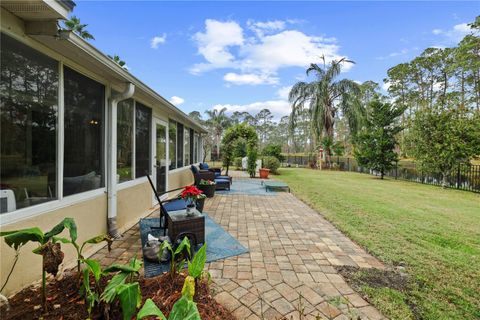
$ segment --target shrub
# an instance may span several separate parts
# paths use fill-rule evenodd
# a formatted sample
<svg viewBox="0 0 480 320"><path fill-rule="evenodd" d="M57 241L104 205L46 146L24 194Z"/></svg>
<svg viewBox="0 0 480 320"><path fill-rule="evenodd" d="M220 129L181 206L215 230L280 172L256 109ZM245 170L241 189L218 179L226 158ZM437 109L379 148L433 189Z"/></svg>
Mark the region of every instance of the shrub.
<svg viewBox="0 0 480 320"><path fill-rule="evenodd" d="M242 157L236 157L234 160L234 164L237 169L241 169L242 167Z"/></svg>
<svg viewBox="0 0 480 320"><path fill-rule="evenodd" d="M274 157L280 161L280 162L284 161L285 158L284 157L281 153L281 146L277 144L267 144L269 145L265 146L262 152L262 155L265 156L270 156Z"/></svg>
<svg viewBox="0 0 480 320"><path fill-rule="evenodd" d="M262 163L263 168L266 168L270 170L270 172L274 174L278 174L278 169L280 166L280 161L275 157L271 156L267 156L263 158Z"/></svg>

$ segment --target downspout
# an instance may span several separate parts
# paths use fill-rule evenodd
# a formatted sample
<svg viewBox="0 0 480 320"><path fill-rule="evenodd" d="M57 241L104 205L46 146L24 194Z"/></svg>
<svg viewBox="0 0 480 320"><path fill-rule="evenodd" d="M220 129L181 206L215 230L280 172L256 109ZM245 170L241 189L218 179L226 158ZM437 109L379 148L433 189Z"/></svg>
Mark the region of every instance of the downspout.
<svg viewBox="0 0 480 320"><path fill-rule="evenodd" d="M129 82L126 88L122 93L112 94L109 100L109 128L108 132L107 155L108 160L107 165L108 178L107 183L107 192L108 196L107 207L108 212L107 217L108 234L114 238L118 238L122 236L118 232L116 219L117 217L117 107L119 102L132 97L135 90L135 85Z"/></svg>

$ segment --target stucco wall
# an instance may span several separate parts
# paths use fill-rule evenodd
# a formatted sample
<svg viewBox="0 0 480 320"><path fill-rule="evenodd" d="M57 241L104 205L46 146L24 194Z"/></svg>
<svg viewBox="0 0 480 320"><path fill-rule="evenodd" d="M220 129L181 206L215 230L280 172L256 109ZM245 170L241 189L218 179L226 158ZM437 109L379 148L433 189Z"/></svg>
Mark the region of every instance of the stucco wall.
<svg viewBox="0 0 480 320"><path fill-rule="evenodd" d="M66 217L73 217L78 227L78 243L97 235L106 233L107 229L106 221L107 201L107 197L103 195L92 199L49 212L27 219L1 227L1 231L6 231L34 227L38 227L45 232L48 231ZM21 250L19 260L6 288L3 294L8 295L13 292L22 288L41 278L41 256L30 252L37 246L32 243L27 243ZM8 247L2 238L0 245L0 283L4 283L12 264L15 252L12 248ZM76 256L74 248L70 245L66 244L62 244L62 250L65 254L64 264L74 265ZM68 238L68 232L64 231L63 235ZM85 253L87 254L91 253L91 249Z"/></svg>
<svg viewBox="0 0 480 320"><path fill-rule="evenodd" d="M148 181L147 182L128 188L117 191L117 225L121 232L138 222L139 218L145 215L152 210L152 191Z"/></svg>
<svg viewBox="0 0 480 320"><path fill-rule="evenodd" d="M170 190L174 189L193 184L194 180L191 170L189 165L188 167L177 169L174 171L169 173L168 186L168 190ZM177 192L173 192L168 196L171 197L179 193L178 190Z"/></svg>

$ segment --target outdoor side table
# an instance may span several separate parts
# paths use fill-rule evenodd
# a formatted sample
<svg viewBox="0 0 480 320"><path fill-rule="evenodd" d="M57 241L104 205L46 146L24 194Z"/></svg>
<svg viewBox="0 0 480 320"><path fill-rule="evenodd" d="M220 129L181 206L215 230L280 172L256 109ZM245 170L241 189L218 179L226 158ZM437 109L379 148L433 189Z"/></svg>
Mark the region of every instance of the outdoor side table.
<svg viewBox="0 0 480 320"><path fill-rule="evenodd" d="M269 189L273 190L274 189L285 189L289 191L287 192L290 192L290 188L289 187L286 183L278 181L263 181L265 188L267 193Z"/></svg>
<svg viewBox="0 0 480 320"><path fill-rule="evenodd" d="M193 215L188 216L185 210L172 211L168 212L167 220L168 222L168 235L173 243L179 239L183 239L185 235L190 238L194 237L193 238L195 242L194 245L197 245L201 243L205 243L205 217L202 213L195 209Z"/></svg>

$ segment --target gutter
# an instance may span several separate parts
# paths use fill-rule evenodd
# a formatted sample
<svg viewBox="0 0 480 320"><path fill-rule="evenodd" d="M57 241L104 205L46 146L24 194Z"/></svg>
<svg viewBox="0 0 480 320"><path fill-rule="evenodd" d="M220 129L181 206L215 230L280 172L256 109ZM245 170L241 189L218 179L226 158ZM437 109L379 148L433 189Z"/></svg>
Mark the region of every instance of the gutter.
<svg viewBox="0 0 480 320"><path fill-rule="evenodd" d="M107 178L108 176L107 187L107 220L108 234L113 238L120 238L121 236L117 228L117 151L117 108L119 102L128 99L132 97L135 91L135 85L128 81L127 86L123 92L118 94L112 94L109 99L108 122L109 124L107 150L107 167L108 171Z"/></svg>

